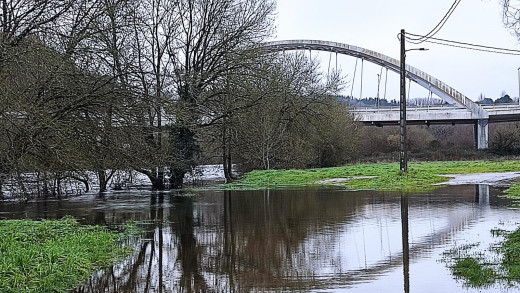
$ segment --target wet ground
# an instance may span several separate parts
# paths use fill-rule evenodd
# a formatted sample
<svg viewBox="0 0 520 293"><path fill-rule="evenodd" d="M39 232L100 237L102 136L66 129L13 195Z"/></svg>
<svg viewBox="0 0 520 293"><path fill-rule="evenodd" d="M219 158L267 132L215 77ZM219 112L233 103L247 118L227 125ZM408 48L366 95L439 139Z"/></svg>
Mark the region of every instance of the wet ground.
<svg viewBox="0 0 520 293"><path fill-rule="evenodd" d="M446 177L451 178L446 182L439 184L446 185L460 185L479 184L497 186L505 186L509 185L511 181L520 177L520 172L504 172L500 173L485 173L465 174L443 175Z"/></svg>

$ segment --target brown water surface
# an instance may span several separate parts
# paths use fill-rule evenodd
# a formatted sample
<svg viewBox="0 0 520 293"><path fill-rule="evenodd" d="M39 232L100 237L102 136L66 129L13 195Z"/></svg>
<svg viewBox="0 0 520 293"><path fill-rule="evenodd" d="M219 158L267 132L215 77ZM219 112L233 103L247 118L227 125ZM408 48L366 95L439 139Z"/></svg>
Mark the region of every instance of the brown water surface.
<svg viewBox="0 0 520 293"><path fill-rule="evenodd" d="M88 195L60 200L44 200L25 203L0 203L0 218L56 219L71 214L83 223L113 226L134 219L145 231L144 240L136 244L135 253L124 261L96 274L85 284L72 292L317 292L503 292L503 285L480 289L467 288L452 276L450 271L441 260L445 251L455 246L480 242L483 247L499 240L492 237L490 230L497 227L508 230L517 228L520 211L510 208L510 202L498 196L501 190L481 186L452 186L421 194L407 194L366 191L348 191L333 189L312 189L269 191L201 191L189 196L178 193L129 192L112 193L102 196Z"/></svg>

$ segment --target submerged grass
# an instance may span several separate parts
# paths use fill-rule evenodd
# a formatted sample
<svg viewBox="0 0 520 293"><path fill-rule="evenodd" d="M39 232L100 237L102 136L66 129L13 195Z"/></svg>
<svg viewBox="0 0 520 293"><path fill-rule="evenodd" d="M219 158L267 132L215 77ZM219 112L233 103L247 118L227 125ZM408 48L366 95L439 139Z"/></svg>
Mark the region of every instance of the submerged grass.
<svg viewBox="0 0 520 293"><path fill-rule="evenodd" d="M519 287L520 283L520 228L513 232L509 232L499 229L494 229L491 232L494 237L503 237L503 241L485 250L480 250L479 244L468 245L455 248L450 250L444 254L449 257L445 261L451 269L454 276L459 279L463 280L466 286L474 288L485 288L498 283L503 285L506 288Z"/></svg>
<svg viewBox="0 0 520 293"><path fill-rule="evenodd" d="M491 268L487 267L480 261L476 258L472 257L466 257L457 259L452 269L455 276L460 277L466 279L469 284L476 287L480 287L492 284L494 283L497 277L496 273Z"/></svg>
<svg viewBox="0 0 520 293"><path fill-rule="evenodd" d="M520 198L520 182L518 181L514 182L513 182L509 188L505 190L505 192L508 198L519 200Z"/></svg>
<svg viewBox="0 0 520 293"><path fill-rule="evenodd" d="M323 185L318 181L340 178L346 178L342 185L354 189L407 190L431 189L431 184L445 182L447 178L439 175L520 171L520 161L510 161L451 161L429 162L409 162L409 173L401 175L398 163L360 164L340 167L300 170L271 170L253 171L245 175L243 179L227 186L228 188L247 189L276 188L295 186L306 186ZM375 178L359 178L359 177L373 176Z"/></svg>
<svg viewBox="0 0 520 293"><path fill-rule="evenodd" d="M506 241L502 245L502 250L504 255L503 262L504 267L507 273L508 280L513 281L520 282L520 228L514 232L506 236Z"/></svg>
<svg viewBox="0 0 520 293"><path fill-rule="evenodd" d="M60 220L45 220L41 221L19 220L0 220L0 292L6 293L51 292L66 292L78 286L92 274L95 270L106 266L128 254L132 248L121 246L122 233L112 232L103 227L97 226L81 226L74 218L67 217Z"/></svg>

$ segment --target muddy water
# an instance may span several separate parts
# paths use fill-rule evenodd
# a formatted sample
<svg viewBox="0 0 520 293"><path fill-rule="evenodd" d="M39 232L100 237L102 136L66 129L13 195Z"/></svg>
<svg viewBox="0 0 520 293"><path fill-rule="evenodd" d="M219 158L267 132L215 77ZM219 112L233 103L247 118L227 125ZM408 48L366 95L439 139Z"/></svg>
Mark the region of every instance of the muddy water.
<svg viewBox="0 0 520 293"><path fill-rule="evenodd" d="M127 192L108 194L102 197L91 195L60 200L37 201L24 204L0 203L0 218L16 218L49 219L72 215L82 222L91 224L116 225L131 220L138 221L145 232L144 239L136 245L135 253L120 263L94 275L87 283L72 292L381 292L500 292L505 289L500 285L483 289L466 288L462 282L454 278L441 260L445 251L456 246L480 242L484 247L499 240L492 237L490 230L497 227L511 230L519 226L520 211L511 208L508 201L499 197L500 190L483 186L452 186L421 194L403 194L367 191L359 192L325 189L313 189L282 191L203 191L190 196L176 193Z"/></svg>

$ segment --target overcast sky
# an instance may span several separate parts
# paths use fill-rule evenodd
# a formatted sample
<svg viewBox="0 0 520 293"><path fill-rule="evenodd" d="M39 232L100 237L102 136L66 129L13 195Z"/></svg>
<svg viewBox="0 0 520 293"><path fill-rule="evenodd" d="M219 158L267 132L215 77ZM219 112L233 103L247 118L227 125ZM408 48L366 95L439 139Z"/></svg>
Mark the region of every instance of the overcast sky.
<svg viewBox="0 0 520 293"><path fill-rule="evenodd" d="M311 39L339 42L362 47L399 59L400 46L397 36L401 29L418 34L426 34L438 23L453 4L453 0L279 0L277 6L278 11L276 40ZM442 46L423 42L422 46L430 50L407 52L407 63L441 80L475 101L481 93L496 100L504 90L512 97L519 97L518 70L520 63L520 56L513 56L479 52ZM445 39L520 50L519 42L503 24L500 0L463 0L446 24L436 37ZM362 95L375 97L377 92L378 76L381 68L365 62ZM338 59L339 68L352 81L356 58L341 55ZM398 75L391 72L388 75L387 99L398 98ZM356 79L351 82L352 88L346 88L345 93L354 92L355 97L360 95L360 64L358 66ZM315 53L315 57L321 59L324 67L328 67L330 57L335 65L335 56L328 53ZM412 84L409 97L428 96L428 91ZM383 97L385 75L383 70L380 86L381 97ZM418 46L407 43L407 49Z"/></svg>

